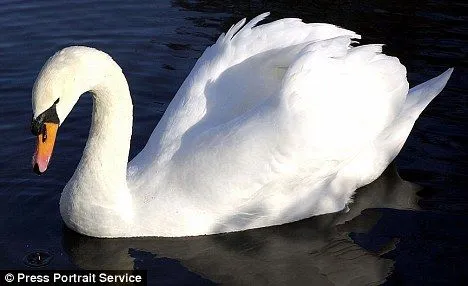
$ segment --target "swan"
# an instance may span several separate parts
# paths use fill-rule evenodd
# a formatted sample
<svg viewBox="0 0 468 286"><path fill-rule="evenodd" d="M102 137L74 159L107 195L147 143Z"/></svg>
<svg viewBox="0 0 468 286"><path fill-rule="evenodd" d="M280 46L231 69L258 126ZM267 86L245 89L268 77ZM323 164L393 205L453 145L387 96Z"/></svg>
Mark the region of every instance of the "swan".
<svg viewBox="0 0 468 286"><path fill-rule="evenodd" d="M329 24L307 24L298 19L283 19L257 26L269 13L263 13L246 24L245 18L234 25L203 53L167 108L142 151L128 163L132 123L132 102L127 82L121 68L108 54L93 48L77 46L64 48L49 59L39 73L32 91L33 118L30 129L38 141L32 163L34 171L40 174L45 172L50 160L58 131L82 93L90 91L93 97L92 121L88 139L80 161L72 177L63 189L60 200L60 213L66 225L76 232L93 237L191 236L230 232L282 224L344 209L356 189L375 180L398 154L420 113L445 86L453 70L449 69L439 76L409 90L405 68L398 59L382 54L382 45L353 45L360 36L354 32Z"/></svg>

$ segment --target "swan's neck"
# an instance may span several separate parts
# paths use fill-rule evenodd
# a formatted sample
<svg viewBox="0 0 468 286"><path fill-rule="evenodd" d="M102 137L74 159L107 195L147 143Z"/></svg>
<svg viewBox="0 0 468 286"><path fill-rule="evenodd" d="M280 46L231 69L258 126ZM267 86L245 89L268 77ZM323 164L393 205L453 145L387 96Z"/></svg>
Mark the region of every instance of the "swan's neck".
<svg viewBox="0 0 468 286"><path fill-rule="evenodd" d="M113 185L117 183L121 184L125 184L128 159L132 129L132 104L128 86L124 76L120 73L109 77L106 77L104 81L91 90L94 98L93 107L92 120L89 137L78 169L83 169L82 172L89 172L94 173L95 177L108 182Z"/></svg>
<svg viewBox="0 0 468 286"><path fill-rule="evenodd" d="M126 176L132 126L132 104L127 82L120 68L116 69L102 78L100 82L90 88L93 98L93 106L92 121L89 136L82 157L74 174L63 191L61 201L61 213L67 225L86 234L102 236L124 236L132 224L133 210L132 197L127 186Z"/></svg>

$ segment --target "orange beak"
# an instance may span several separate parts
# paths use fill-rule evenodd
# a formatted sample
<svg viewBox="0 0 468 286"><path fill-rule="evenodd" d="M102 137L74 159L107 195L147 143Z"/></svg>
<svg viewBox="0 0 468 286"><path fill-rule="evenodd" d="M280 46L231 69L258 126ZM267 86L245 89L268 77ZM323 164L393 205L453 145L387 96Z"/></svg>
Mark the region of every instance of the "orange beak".
<svg viewBox="0 0 468 286"><path fill-rule="evenodd" d="M39 175L45 172L48 166L53 150L55 142L57 132L59 125L55 123L51 123L47 122L48 123L44 123L44 127L41 133L37 137L37 143L35 152L32 163L34 171Z"/></svg>

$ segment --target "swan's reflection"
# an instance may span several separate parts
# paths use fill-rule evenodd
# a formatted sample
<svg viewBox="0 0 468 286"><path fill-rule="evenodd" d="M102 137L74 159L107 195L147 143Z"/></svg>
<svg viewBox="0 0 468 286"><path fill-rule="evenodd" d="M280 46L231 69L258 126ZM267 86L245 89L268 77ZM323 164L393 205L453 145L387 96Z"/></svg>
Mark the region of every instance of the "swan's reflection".
<svg viewBox="0 0 468 286"><path fill-rule="evenodd" d="M347 211L319 216L286 225L226 234L183 238L98 239L83 236L68 230L64 233L64 246L74 264L85 269L135 269L135 260L146 260L143 266L151 271L152 260L164 257L177 260L191 271L199 274L213 281L228 284L256 285L273 284L294 285L298 284L317 285L359 285L378 284L386 279L393 266L393 261L380 257L381 253L391 250L395 246L391 244L385 246L377 253L371 253L353 242L348 236L350 232L366 233L377 223L381 215L378 208L417 209L417 196L418 186L402 180L398 175L394 165L390 165L381 177L373 183L357 191L354 200Z"/></svg>

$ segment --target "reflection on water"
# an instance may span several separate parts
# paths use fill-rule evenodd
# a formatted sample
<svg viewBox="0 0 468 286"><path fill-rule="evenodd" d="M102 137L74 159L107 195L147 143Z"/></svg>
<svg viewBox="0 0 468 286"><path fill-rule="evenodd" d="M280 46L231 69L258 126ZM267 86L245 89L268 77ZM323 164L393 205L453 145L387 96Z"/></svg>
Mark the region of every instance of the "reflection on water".
<svg viewBox="0 0 468 286"><path fill-rule="evenodd" d="M379 245L377 249L370 251L356 244L349 236L355 233L367 233L378 223L381 216L379 209L384 208L411 210L418 210L416 193L421 187L402 180L398 175L395 168L392 164L380 178L373 183L357 191L354 201L347 211L314 217L309 219L286 225L226 234L183 238L100 239L83 236L65 229L63 243L65 250L75 265L85 269L135 269L143 260L151 275L163 275L151 270L154 265L159 266L161 258L172 259L181 263L180 269L186 267L188 271L198 274L212 281L229 284L250 285L359 285L377 284L384 281L391 272L394 261L381 256L394 249L398 240L390 238ZM203 279L195 276L192 279Z"/></svg>

